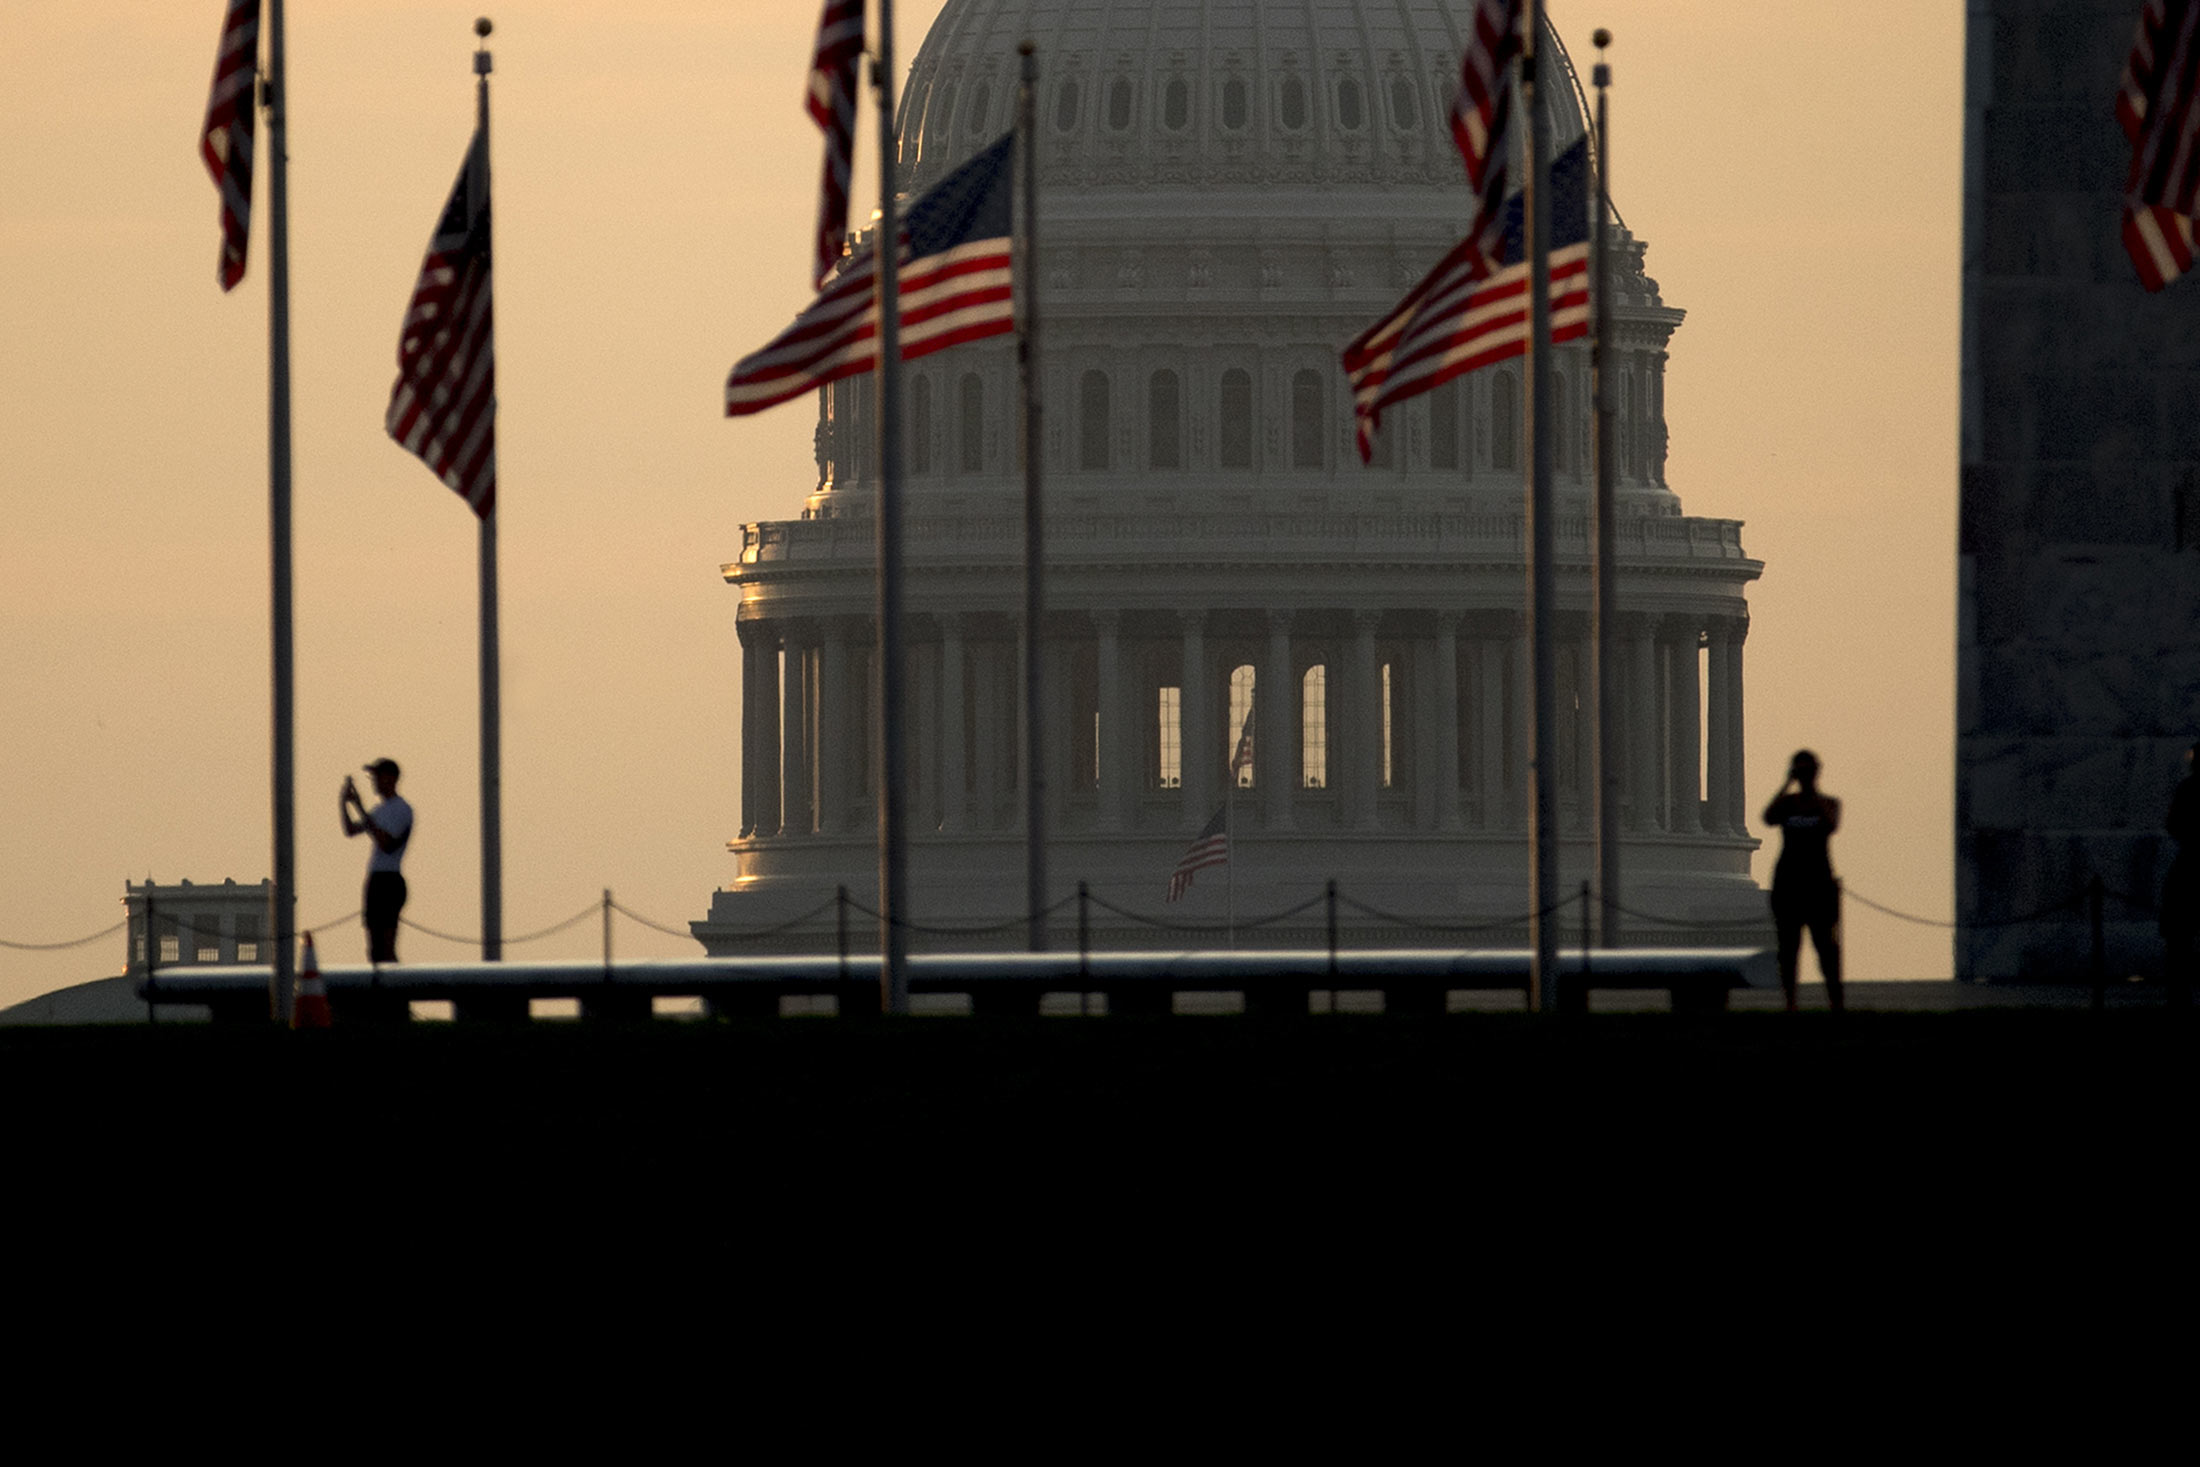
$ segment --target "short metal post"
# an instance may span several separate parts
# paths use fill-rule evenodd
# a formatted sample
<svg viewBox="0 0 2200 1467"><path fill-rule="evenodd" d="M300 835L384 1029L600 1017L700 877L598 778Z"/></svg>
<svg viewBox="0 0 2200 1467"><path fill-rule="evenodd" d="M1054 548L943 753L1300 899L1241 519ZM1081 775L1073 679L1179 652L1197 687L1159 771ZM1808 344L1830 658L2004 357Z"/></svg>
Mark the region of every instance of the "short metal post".
<svg viewBox="0 0 2200 1467"><path fill-rule="evenodd" d="M607 888L602 892L602 950L604 977L606 984L612 981L612 919L613 893Z"/></svg>
<svg viewBox="0 0 2200 1467"><path fill-rule="evenodd" d="M2104 884L2097 874L2089 879L2087 894L2091 940L2090 973L2092 987L2091 1002L2093 1013L2105 1012L2106 966L2104 920Z"/></svg>

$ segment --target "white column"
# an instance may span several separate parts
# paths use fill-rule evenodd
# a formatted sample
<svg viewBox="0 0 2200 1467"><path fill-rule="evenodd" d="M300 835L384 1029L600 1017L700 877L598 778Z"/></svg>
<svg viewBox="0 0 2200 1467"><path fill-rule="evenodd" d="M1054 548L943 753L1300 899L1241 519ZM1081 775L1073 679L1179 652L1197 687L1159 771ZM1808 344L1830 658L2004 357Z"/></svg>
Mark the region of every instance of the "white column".
<svg viewBox="0 0 2200 1467"><path fill-rule="evenodd" d="M1677 833L1695 833L1702 829L1700 765L1702 748L1700 724L1699 623L1691 616L1667 617L1671 728L1669 785L1672 795L1668 828Z"/></svg>
<svg viewBox="0 0 2200 1467"><path fill-rule="evenodd" d="M1353 613L1352 663L1350 681L1351 741L1343 753L1348 775L1347 826L1372 829L1376 824L1381 772L1381 682L1376 660L1376 633L1380 618L1377 612L1362 610ZM1335 690L1332 686L1328 714L1332 739L1338 730Z"/></svg>
<svg viewBox="0 0 2200 1467"><path fill-rule="evenodd" d="M1422 747L1431 751L1428 766L1436 796L1435 819L1438 830L1455 831L1461 828L1459 736L1460 732L1457 678L1459 614L1440 611L1436 621L1433 727L1434 739Z"/></svg>
<svg viewBox="0 0 2200 1467"><path fill-rule="evenodd" d="M1267 616L1268 646L1256 676L1255 779L1261 789L1266 829L1273 831L1291 830L1294 795L1301 778L1299 746L1300 691L1294 674L1290 635L1291 613L1271 611Z"/></svg>
<svg viewBox="0 0 2200 1467"><path fill-rule="evenodd" d="M1727 643L1730 730L1729 737L1730 784L1729 805L1733 813L1733 826L1738 834L1748 834L1749 802L1744 738L1745 706L1743 679L1744 649L1749 623L1746 615L1733 619Z"/></svg>
<svg viewBox="0 0 2200 1467"><path fill-rule="evenodd" d="M1204 612L1182 613L1179 738L1182 805L1180 822L1187 831L1195 832L1203 826L1217 801L1215 785L1228 754L1218 754L1216 735L1211 730L1206 659L1203 634Z"/></svg>
<svg viewBox="0 0 2200 1467"><path fill-rule="evenodd" d="M963 618L957 613L944 613L937 618L941 636L941 666L938 701L938 781L939 823L941 831L953 833L966 829L968 812L965 737L966 684Z"/></svg>
<svg viewBox="0 0 2200 1467"><path fill-rule="evenodd" d="M976 828L991 830L1003 825L1001 795L1007 763L1003 756L1008 733L999 644L973 637L970 650L972 691L976 711L970 820Z"/></svg>
<svg viewBox="0 0 2200 1467"><path fill-rule="evenodd" d="M1506 818L1508 828L1523 830L1527 827L1528 765L1534 748L1530 720L1533 700L1530 687L1529 650L1523 617L1509 617L1512 628L1507 644L1507 660L1512 697L1507 723L1511 738L1505 770Z"/></svg>
<svg viewBox="0 0 2200 1467"><path fill-rule="evenodd" d="M939 711L940 705L939 646L913 642L908 645L909 665L908 694L910 701L908 748L911 786L908 814L913 829L929 831L939 828Z"/></svg>
<svg viewBox="0 0 2200 1467"><path fill-rule="evenodd" d="M1477 793L1481 812L1479 827L1488 831L1505 828L1509 816L1506 746L1505 668L1509 653L1508 643L1486 636L1477 641L1475 713L1478 721Z"/></svg>
<svg viewBox="0 0 2200 1467"><path fill-rule="evenodd" d="M1122 748L1126 734L1122 692L1119 613L1110 609L1092 613L1096 632L1096 665L1098 725L1098 829L1105 831L1122 831L1128 823L1128 792L1125 786Z"/></svg>
<svg viewBox="0 0 2200 1467"><path fill-rule="evenodd" d="M1658 656L1654 620L1637 614L1623 622L1627 676L1626 731L1628 742L1628 829L1647 832L1662 827L1664 783L1661 774L1664 741L1658 715Z"/></svg>
<svg viewBox="0 0 2200 1467"><path fill-rule="evenodd" d="M753 667L756 684L755 700L750 704L751 718L744 725L744 750L753 742L757 806L750 824L753 835L766 836L778 835L782 824L780 785L780 678L778 636L772 626L759 624L755 636L757 654Z"/></svg>
<svg viewBox="0 0 2200 1467"><path fill-rule="evenodd" d="M860 744L866 732L850 725L848 632L845 622L836 617L825 620L820 644L817 737L814 768L817 787L818 830L838 835L847 828L848 794L854 772L862 767Z"/></svg>
<svg viewBox="0 0 2200 1467"><path fill-rule="evenodd" d="M1732 761L1733 723L1731 705L1733 696L1727 652L1729 633L1724 618L1715 618L1709 623L1708 696L1706 739L1707 746L1705 806L1705 829L1723 835L1734 828Z"/></svg>
<svg viewBox="0 0 2200 1467"><path fill-rule="evenodd" d="M815 827L809 758L809 706L812 697L808 627L801 623L788 623L783 630L785 673L782 685L781 755L782 835L808 835Z"/></svg>
<svg viewBox="0 0 2200 1467"><path fill-rule="evenodd" d="M1046 730L1044 757L1048 829L1056 837L1066 831L1072 739L1072 713L1075 691L1072 685L1075 645L1071 639L1048 637L1041 653L1047 659L1046 688L1048 696L1042 714Z"/></svg>
<svg viewBox="0 0 2200 1467"><path fill-rule="evenodd" d="M760 634L754 622L737 622L737 633L742 655L742 700L740 734L741 747L740 838L747 838L757 833L763 779L760 772L762 753L759 707L762 702Z"/></svg>

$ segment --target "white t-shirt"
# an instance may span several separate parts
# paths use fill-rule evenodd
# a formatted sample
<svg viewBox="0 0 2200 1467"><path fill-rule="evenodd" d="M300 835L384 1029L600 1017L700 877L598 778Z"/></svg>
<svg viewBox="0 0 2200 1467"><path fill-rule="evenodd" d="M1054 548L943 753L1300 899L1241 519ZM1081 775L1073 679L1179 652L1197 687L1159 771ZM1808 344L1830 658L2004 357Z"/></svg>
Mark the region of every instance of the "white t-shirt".
<svg viewBox="0 0 2200 1467"><path fill-rule="evenodd" d="M404 851L413 823L413 813L409 803L399 796L393 795L378 803L368 815L368 823L397 842L395 850L384 850L378 842L374 845L367 868L369 872L400 872Z"/></svg>

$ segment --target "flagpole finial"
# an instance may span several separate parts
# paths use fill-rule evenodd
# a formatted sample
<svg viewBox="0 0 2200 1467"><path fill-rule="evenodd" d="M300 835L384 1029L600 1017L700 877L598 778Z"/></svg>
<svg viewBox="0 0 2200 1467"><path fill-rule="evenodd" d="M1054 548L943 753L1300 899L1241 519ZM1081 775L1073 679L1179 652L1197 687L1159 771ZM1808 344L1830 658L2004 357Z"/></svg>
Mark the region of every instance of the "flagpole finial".
<svg viewBox="0 0 2200 1467"><path fill-rule="evenodd" d="M485 40L493 33L493 24L489 17L478 17L474 24L474 33L480 38ZM1607 33L1599 31L1599 35L1606 35Z"/></svg>
<svg viewBox="0 0 2200 1467"><path fill-rule="evenodd" d="M1610 85L1611 79L1610 67L1602 58L1602 54L1612 41L1612 34L1609 29L1600 27L1593 32L1592 41L1599 54L1599 59L1593 68L1592 85L1600 88Z"/></svg>
<svg viewBox="0 0 2200 1467"><path fill-rule="evenodd" d="M478 76L485 77L490 74L492 67L492 57L486 46L486 41L493 31L493 25L489 17L483 16L475 20L473 29L480 41L474 60L474 71Z"/></svg>

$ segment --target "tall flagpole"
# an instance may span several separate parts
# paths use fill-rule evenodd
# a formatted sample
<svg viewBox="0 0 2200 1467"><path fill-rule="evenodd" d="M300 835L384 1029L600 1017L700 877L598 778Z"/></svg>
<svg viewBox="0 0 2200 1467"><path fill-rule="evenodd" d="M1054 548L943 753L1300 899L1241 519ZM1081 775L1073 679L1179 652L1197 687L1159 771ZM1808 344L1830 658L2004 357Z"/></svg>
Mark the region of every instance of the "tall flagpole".
<svg viewBox="0 0 2200 1467"><path fill-rule="evenodd" d="M1034 43L1026 39L1019 47L1021 66L1016 120L1021 232L1015 248L1016 296L1022 320L1019 351L1023 398L1023 451L1025 478L1024 731L1028 936L1030 951L1039 952L1047 948L1047 865L1044 763L1044 675L1043 671L1044 557L1042 398L1039 347L1040 319L1037 286L1036 255L1038 236L1035 100L1038 69Z"/></svg>
<svg viewBox="0 0 2200 1467"><path fill-rule="evenodd" d="M502 942L501 839L501 742L497 560L497 507L493 499L487 511L478 516L479 599L480 761L482 960L500 962ZM477 80L477 147L480 152L478 167L468 172L480 196L469 200L470 212L480 218L481 206L489 201L489 82L493 61L485 43L493 28L486 16L475 21L475 32L483 44L477 47L473 65Z"/></svg>
<svg viewBox="0 0 2200 1467"><path fill-rule="evenodd" d="M1549 1014L1557 1009L1558 914L1550 910L1560 890L1556 782L1555 543L1552 487L1554 432L1548 408L1551 358L1549 251L1548 125L1542 100L1543 0L1527 0L1521 61L1521 96L1528 119L1524 220L1526 253L1531 263L1531 334L1528 353L1527 413L1532 447L1530 484L1527 499L1527 631L1530 645L1532 757L1529 772L1531 999L1534 1010Z"/></svg>
<svg viewBox="0 0 2200 1467"><path fill-rule="evenodd" d="M1597 932L1602 946L1617 946L1621 937L1620 900L1621 863L1619 817L1622 760L1618 722L1619 671L1616 644L1616 600L1615 419L1609 370L1610 310L1608 90L1611 70L1601 57L1612 39L1609 30L1598 28L1592 37L1600 55L1592 75L1597 94L1592 229L1592 285L1594 320L1591 353L1595 495L1592 523L1592 682L1596 704L1592 791L1598 897Z"/></svg>
<svg viewBox="0 0 2200 1467"><path fill-rule="evenodd" d="M878 512L878 677L880 716L879 817L882 1008L891 1015L908 1012L906 905L904 678L903 554L900 322L898 275L899 240L892 0L878 0L876 52L872 68L879 127L879 218L875 245L878 261L878 416L880 480Z"/></svg>
<svg viewBox="0 0 2200 1467"><path fill-rule="evenodd" d="M270 309L269 411L272 700L272 785L273 863L270 928L274 948L271 981L272 1016L277 1023L289 1023L295 994L294 946L296 941L293 599L291 496L292 491L284 0L271 0L266 100L270 162Z"/></svg>

